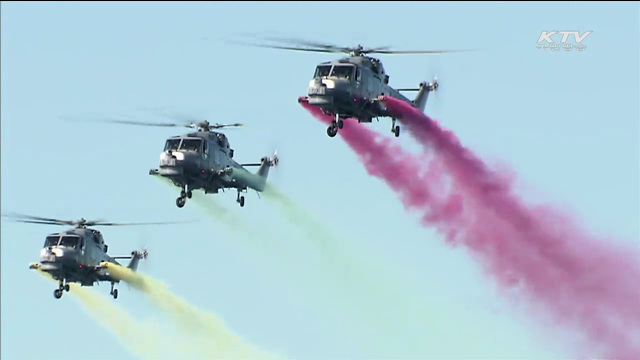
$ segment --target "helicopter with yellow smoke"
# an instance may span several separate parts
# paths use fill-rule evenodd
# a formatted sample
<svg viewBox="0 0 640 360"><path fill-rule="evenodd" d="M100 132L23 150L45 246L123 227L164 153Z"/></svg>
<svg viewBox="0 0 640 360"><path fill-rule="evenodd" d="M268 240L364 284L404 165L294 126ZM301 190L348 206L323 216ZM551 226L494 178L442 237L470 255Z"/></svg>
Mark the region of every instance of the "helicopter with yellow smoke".
<svg viewBox="0 0 640 360"><path fill-rule="evenodd" d="M108 248L100 231L88 227L93 226L117 226L171 224L171 222L137 223L121 223L105 222L100 220L88 221L83 218L77 221L63 220L26 215L14 214L4 216L19 222L35 224L56 225L68 225L74 227L65 231L47 235L43 247L40 252L40 262L30 264L30 269L36 269L47 273L59 282L59 286L54 292L54 296L57 300L62 297L64 291L70 291L69 283L78 283L82 286L92 286L97 282L111 282L111 288L110 295L117 300L118 292L114 285L120 282L109 273L103 263L110 263L120 265L117 260L122 259L131 259L127 267L134 271L137 269L140 259L147 259L148 253L146 249L140 251L134 250L130 255L122 256L111 256L107 254Z"/></svg>

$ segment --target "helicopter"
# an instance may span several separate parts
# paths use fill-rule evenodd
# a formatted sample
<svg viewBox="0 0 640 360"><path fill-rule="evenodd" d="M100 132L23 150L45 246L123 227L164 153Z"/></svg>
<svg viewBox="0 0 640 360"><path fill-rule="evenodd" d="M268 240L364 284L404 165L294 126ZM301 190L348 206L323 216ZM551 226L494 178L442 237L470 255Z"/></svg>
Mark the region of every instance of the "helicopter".
<svg viewBox="0 0 640 360"><path fill-rule="evenodd" d="M193 190L201 189L206 194L233 189L237 189L237 197L236 202L243 208L246 200L241 194L250 188L259 193L264 191L270 167L277 166L279 161L277 149L272 157L264 156L259 163L248 163L240 164L233 159L234 151L230 146L229 140L225 134L214 130L229 127L244 126L240 123L228 124L211 124L207 121L187 124L142 122L123 120L111 120L107 122L135 125L169 127L178 127L197 128L196 132L171 137L166 140L164 148L160 155L159 168L150 170L148 175L161 176L168 179L177 187L181 188L180 196L176 200L176 205L180 208L184 207L187 198L191 198ZM245 167L259 167L255 174L250 172Z"/></svg>
<svg viewBox="0 0 640 360"><path fill-rule="evenodd" d="M381 61L366 54L437 54L467 51L469 50L407 51L390 51L388 47L366 48L360 45L353 47L345 47L302 40L267 38L269 40L292 44L292 46L257 44L248 44L255 46L300 51L330 53L346 53L350 56L321 63L316 66L312 80L309 82L307 96L298 97L298 103L305 102L322 110L327 115L335 117L327 129L327 135L333 138L344 125L344 119L351 118L357 119L358 123L371 123L373 118L379 121L378 117L392 117L391 131L398 138L400 134L400 127L382 102L382 96L390 96L406 102L424 112L429 92L436 91L439 85L436 75L432 82L421 82L417 88L395 89L389 85L390 75L386 73ZM417 91L415 98L411 100L399 92Z"/></svg>
<svg viewBox="0 0 640 360"><path fill-rule="evenodd" d="M74 227L64 231L47 235L43 247L40 252L40 262L31 263L29 268L43 271L59 282L58 288L54 290L54 297L59 300L65 291L69 292L70 288L69 283L78 283L82 286L92 286L96 283L105 282L110 282L111 286L110 295L116 300L118 296L118 291L115 287L119 280L111 276L105 267L106 262L119 265L118 259L131 259L127 267L136 272L140 260L147 258L149 252L145 249L132 251L130 255L122 256L111 256L107 254L108 248L100 231L88 227L95 226L119 226L165 224L170 224L170 222L153 223L118 223L99 221L89 221L82 218L76 221L62 220L28 215L14 214L5 216L19 222L35 224L56 225L68 225Z"/></svg>

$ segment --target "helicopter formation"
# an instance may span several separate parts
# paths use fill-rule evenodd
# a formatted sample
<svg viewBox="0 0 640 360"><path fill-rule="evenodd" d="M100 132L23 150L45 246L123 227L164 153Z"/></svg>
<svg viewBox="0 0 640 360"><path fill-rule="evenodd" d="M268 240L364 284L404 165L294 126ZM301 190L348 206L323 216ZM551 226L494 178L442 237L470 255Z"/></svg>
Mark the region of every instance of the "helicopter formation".
<svg viewBox="0 0 640 360"><path fill-rule="evenodd" d="M353 47L344 47L300 40L270 39L294 45L277 45L251 44L256 46L289 50L331 53L346 53L350 56L320 63L316 65L306 96L299 98L299 102L305 102L322 110L325 114L333 116L334 120L327 129L327 135L334 138L344 126L344 119L354 118L360 123L371 123L374 118L391 117L391 132L399 138L400 130L395 118L380 100L382 96L390 96L406 102L424 112L429 93L438 90L437 76L432 82L422 81L416 89L396 89L389 85L389 76L380 60L366 54L436 54L465 51L469 50L443 51L392 51L387 47L365 48L360 45ZM168 137L160 154L158 168L149 170L149 175L159 176L169 180L181 190L175 205L182 209L195 190L201 190L206 194L214 194L230 189L237 190L237 203L243 208L246 200L241 194L251 189L259 193L264 191L270 168L279 165L277 150L270 156L263 156L258 163L239 163L234 158L234 151L227 136L220 129L241 126L245 124L212 124L207 121L192 121L188 123L168 123L119 120L107 120L107 122L141 126L193 128L197 131ZM106 265L110 263L120 265L117 260L130 259L128 268L136 272L140 260L146 259L148 255L147 249L134 250L127 256L111 256L101 232L90 227L97 226L117 226L170 224L175 222L135 223L116 223L81 219L74 221L17 214L12 216L2 215L23 223L73 226L65 231L48 234L40 253L40 262L30 264L30 268L45 272L60 283L53 296L59 300L70 288L69 283L78 283L82 286L92 286L96 283L107 282L111 285L110 295L116 300L119 291L114 287L120 281L110 275ZM416 91L417 95L411 100L400 91ZM255 173L249 172L248 167L258 167Z"/></svg>

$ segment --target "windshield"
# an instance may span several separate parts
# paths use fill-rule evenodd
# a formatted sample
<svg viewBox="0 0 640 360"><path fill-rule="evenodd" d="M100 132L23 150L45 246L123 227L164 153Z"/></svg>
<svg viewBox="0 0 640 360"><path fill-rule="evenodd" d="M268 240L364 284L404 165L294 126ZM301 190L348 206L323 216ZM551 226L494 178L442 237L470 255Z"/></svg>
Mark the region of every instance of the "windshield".
<svg viewBox="0 0 640 360"><path fill-rule="evenodd" d="M327 77L329 74L331 69L331 65L318 65L315 72L314 78L319 77Z"/></svg>
<svg viewBox="0 0 640 360"><path fill-rule="evenodd" d="M179 146L180 142L180 139L170 139L166 141L166 142L164 150L166 151L169 150L177 150Z"/></svg>
<svg viewBox="0 0 640 360"><path fill-rule="evenodd" d="M54 236L47 236L46 241L45 239L44 247L46 248L50 247L57 246L60 236L56 235Z"/></svg>
<svg viewBox="0 0 640 360"><path fill-rule="evenodd" d="M335 65L331 73L331 77L339 78L344 79L351 79L352 77L354 67L349 65Z"/></svg>
<svg viewBox="0 0 640 360"><path fill-rule="evenodd" d="M180 146L180 150L185 151L200 151L201 146L202 142L202 139L198 138L183 138Z"/></svg>
<svg viewBox="0 0 640 360"><path fill-rule="evenodd" d="M80 238L77 236L62 236L59 246L68 248L72 248L74 249L79 247Z"/></svg>

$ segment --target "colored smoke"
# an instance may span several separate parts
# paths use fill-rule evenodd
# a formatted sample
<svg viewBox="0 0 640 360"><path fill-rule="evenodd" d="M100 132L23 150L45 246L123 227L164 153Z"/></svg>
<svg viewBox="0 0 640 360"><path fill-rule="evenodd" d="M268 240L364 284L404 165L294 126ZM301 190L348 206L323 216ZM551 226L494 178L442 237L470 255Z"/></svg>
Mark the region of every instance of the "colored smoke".
<svg viewBox="0 0 640 360"><path fill-rule="evenodd" d="M433 156L431 163L402 151L395 140L383 138L354 120L348 119L338 133L357 154L370 174L382 179L399 194L406 209L422 211L422 224L437 228L451 244L463 244L479 259L503 290L516 290L535 306L544 308L557 324L572 327L586 336L589 348L579 355L593 357L595 351L616 359L640 359L640 285L640 268L636 251L615 247L604 240L595 238L579 228L570 217L548 206L528 207L511 190L510 176L487 169L483 162L462 146L453 133L441 129L437 123L408 104L388 97L385 102L391 112L397 116L410 132ZM327 125L333 119L303 102L305 108Z"/></svg>
<svg viewBox="0 0 640 360"><path fill-rule="evenodd" d="M275 355L267 353L247 343L237 335L230 331L222 321L214 314L201 310L169 291L164 284L149 277L133 271L128 268L110 263L106 263L107 268L112 276L129 284L136 289L148 295L153 303L166 314L180 327L182 334L189 334L192 346L207 358L242 359L278 359Z"/></svg>
<svg viewBox="0 0 640 360"><path fill-rule="evenodd" d="M115 305L112 300L71 282L69 294L79 302L84 310L97 322L116 337L123 346L131 353L143 359L157 359L163 357L199 358L202 356L187 356L190 345L159 330L156 324L139 321ZM35 269L39 274L57 285L58 281L54 279L47 273L39 269Z"/></svg>
<svg viewBox="0 0 640 360"><path fill-rule="evenodd" d="M288 233L285 228L268 223L260 224L258 219L244 218L219 203L219 197L194 191L191 201L227 229L240 234L233 240L246 242L243 251L263 256L271 262L267 268L261 270L265 276L270 276L269 272L280 272L272 275L279 277L289 289L294 289L305 301L314 305L309 308L318 316L338 319L339 328L335 333L343 343L366 343L369 353L381 356L398 356L399 351L407 349L405 356L419 356L432 351L422 337L434 317L424 304L416 300L416 295L404 289L397 279L390 276L390 271L382 271L383 264L363 261L362 250L350 251L342 247L349 241L326 229L310 210L301 205L276 186L268 183L262 195L264 199L279 206L287 219L302 230L302 235ZM319 258L302 255L309 250L316 254L316 249L321 251L324 256ZM412 325L407 324L406 318L410 312L412 316ZM172 183L159 177L162 182L175 189ZM384 342L372 340L384 338Z"/></svg>

